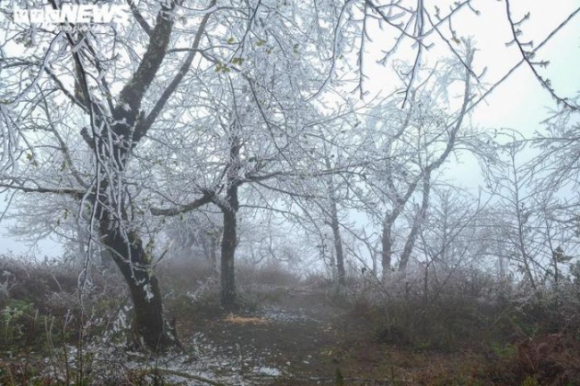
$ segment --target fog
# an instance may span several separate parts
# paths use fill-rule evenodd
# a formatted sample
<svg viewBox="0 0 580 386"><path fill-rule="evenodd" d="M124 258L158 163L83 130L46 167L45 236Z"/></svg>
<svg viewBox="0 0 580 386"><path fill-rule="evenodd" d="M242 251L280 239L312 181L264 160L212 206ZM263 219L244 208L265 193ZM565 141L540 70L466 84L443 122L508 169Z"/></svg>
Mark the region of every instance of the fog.
<svg viewBox="0 0 580 386"><path fill-rule="evenodd" d="M580 359L579 164L580 9L576 1L476 0L461 1L381 0L133 1L78 5L10 0L0 4L0 379L1 385L419 385L580 385Z"/></svg>

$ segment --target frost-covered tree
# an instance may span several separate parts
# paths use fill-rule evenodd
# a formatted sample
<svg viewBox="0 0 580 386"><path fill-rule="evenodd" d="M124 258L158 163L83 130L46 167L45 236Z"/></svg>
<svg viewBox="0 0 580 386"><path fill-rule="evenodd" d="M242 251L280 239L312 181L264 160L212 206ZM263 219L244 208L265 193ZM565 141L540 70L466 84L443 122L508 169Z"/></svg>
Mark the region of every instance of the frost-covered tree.
<svg viewBox="0 0 580 386"><path fill-rule="evenodd" d="M10 47L2 51L2 127L11 140L2 154L2 187L32 194L44 194L47 199L59 195L79 204L75 218L86 225L93 242L108 249L127 282L133 299L135 340L155 349L169 346L172 340L163 320L161 296L154 270L156 248L153 240L162 220L150 217L150 208L158 208L157 214L168 215L190 211L212 202L224 209L224 216L233 220L223 225L228 257L236 243L235 218L238 204L237 191L242 180L262 180L263 165L283 159L282 150L293 142L301 125L301 109L293 110L296 100L306 101L313 95L308 90L321 81L307 71L305 56L319 62L325 51L324 28L311 21L319 19L306 11L306 5L284 4L274 1L207 3L195 6L174 1L161 4L154 2L131 3L131 19L136 22L127 26L102 26L84 30L43 29L11 22L2 32ZM261 145L267 139L271 146L248 151L250 141ZM233 274L233 264L226 259L228 269L221 270ZM162 209L167 203L174 204L174 208Z"/></svg>
<svg viewBox="0 0 580 386"><path fill-rule="evenodd" d="M272 191L284 194L285 177L309 172L301 154L303 138L311 127L317 123L319 100L313 96L319 91L325 65L321 57L324 45L330 45L317 23L320 19L312 15L306 15L303 8L292 4L274 4L259 2L256 9L248 9L249 19L220 20L224 28L225 44L206 53L202 59L209 64L208 71L195 80L198 90L203 90L198 97L184 101L183 105L175 107L175 114L184 118L162 134L165 142L174 144L171 150L174 158L170 163L151 163L150 169L156 185L150 191L164 193L152 195L152 201L158 204L151 210L155 216L177 216L202 205L213 204L222 212L221 265L221 300L223 307L232 308L236 302L235 269L235 254L239 239L237 230L238 214L246 196L256 205L261 191ZM171 192L163 188L171 183Z"/></svg>
<svg viewBox="0 0 580 386"><path fill-rule="evenodd" d="M456 144L471 133L463 125L472 96L472 77L470 68L466 69L460 61L447 62L447 67L441 70L435 69L425 74L420 86L414 90L408 100L408 108L401 110L401 97L391 98L374 109L367 121L367 135L365 139L365 151L361 156L368 164L365 180L367 187L361 198L374 210L370 213L381 229L383 275L387 278L392 266L395 243L395 228L403 217L402 215L418 194L420 198L414 206L409 227L399 258L399 270L405 271L421 226L427 216L431 188L437 172L454 152ZM464 62L470 64L472 60L473 51L468 43ZM450 99L449 90L455 90L460 95L459 102ZM453 114L447 111L453 108L457 109Z"/></svg>

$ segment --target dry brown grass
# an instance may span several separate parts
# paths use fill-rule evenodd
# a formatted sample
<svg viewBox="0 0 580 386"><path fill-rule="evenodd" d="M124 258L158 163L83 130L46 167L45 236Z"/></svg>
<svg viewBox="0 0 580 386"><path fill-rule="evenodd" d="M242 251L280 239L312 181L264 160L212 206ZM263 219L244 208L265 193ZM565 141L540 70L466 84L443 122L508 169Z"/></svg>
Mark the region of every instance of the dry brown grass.
<svg viewBox="0 0 580 386"><path fill-rule="evenodd" d="M224 320L229 323L236 324L242 324L261 325L265 325L270 323L271 322L267 319L258 317L247 317L230 314L224 319Z"/></svg>

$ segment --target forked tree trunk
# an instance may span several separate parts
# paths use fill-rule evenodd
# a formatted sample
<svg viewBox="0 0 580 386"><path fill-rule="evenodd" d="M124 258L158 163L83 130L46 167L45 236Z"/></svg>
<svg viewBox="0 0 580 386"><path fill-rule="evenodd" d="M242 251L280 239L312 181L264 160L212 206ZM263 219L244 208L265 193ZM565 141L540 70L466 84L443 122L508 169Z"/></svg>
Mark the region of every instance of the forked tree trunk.
<svg viewBox="0 0 580 386"><path fill-rule="evenodd" d="M94 153L97 167L96 175L99 179L95 193L94 207L104 245L108 248L129 287L134 306L133 331L137 341L142 342L152 350L158 351L174 343L164 321L161 296L157 279L154 275L150 257L144 249L139 235L130 229L126 229L123 224L130 224L129 214L132 210L131 196L124 194L126 186L125 171L131 159L132 151L147 134L149 130L155 123L192 64L208 19L213 12L206 12L195 35L193 48L171 81L154 104L150 112L146 115L142 108L143 99L157 75L167 53L174 24L174 12L179 2L169 1L162 3L155 20L155 26L148 32L149 42L141 60L131 78L122 88L116 98L107 97L109 108L107 112L91 95L89 74L85 73L81 51L71 50L76 72L75 93L77 98L85 107L91 120L91 132L86 128L81 129L81 136ZM109 93L108 87L103 80L102 89ZM108 188L118 189L118 196ZM119 213L112 213L110 208L115 208ZM97 62L96 68L101 72Z"/></svg>
<svg viewBox="0 0 580 386"><path fill-rule="evenodd" d="M399 263L399 272L405 272L407 268L411 254L414 248L414 246L420 230L426 218L427 212L429 205L430 191L431 187L430 180L431 177L430 172L425 172L423 179L423 192L422 203L420 208L414 219L411 231L406 241Z"/></svg>

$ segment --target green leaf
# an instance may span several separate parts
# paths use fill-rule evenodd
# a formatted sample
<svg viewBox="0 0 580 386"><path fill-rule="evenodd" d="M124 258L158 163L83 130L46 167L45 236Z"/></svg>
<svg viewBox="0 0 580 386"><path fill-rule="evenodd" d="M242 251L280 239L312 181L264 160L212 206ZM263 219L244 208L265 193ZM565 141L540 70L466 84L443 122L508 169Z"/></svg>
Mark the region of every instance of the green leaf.
<svg viewBox="0 0 580 386"><path fill-rule="evenodd" d="M243 63L245 60L244 58L238 57L232 59L232 63L235 65L243 65Z"/></svg>
<svg viewBox="0 0 580 386"><path fill-rule="evenodd" d="M293 52L296 54L300 54L300 46L297 42L296 44L294 44L293 48Z"/></svg>
<svg viewBox="0 0 580 386"><path fill-rule="evenodd" d="M256 46L260 47L266 44L266 41L261 39L256 43Z"/></svg>

